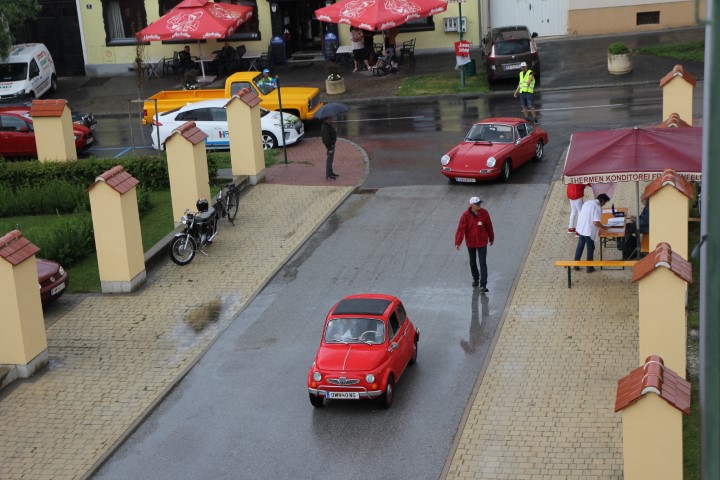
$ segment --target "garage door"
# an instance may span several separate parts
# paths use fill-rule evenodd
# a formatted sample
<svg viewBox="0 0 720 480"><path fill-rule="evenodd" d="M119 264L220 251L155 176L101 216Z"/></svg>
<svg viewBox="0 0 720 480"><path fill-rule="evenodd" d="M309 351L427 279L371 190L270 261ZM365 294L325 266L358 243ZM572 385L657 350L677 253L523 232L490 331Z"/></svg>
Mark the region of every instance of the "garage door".
<svg viewBox="0 0 720 480"><path fill-rule="evenodd" d="M507 25L527 25L531 32L537 32L539 36L567 35L568 0L490 0L490 11L491 27L497 27Z"/></svg>

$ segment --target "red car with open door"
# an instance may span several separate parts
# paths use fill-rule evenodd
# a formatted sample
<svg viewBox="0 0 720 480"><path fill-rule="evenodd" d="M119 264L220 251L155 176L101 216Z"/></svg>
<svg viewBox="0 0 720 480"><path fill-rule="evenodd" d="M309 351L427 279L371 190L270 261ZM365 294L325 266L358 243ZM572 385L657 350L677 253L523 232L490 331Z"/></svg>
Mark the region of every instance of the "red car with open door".
<svg viewBox="0 0 720 480"><path fill-rule="evenodd" d="M413 364L417 359L417 346L419 339L419 331L408 318L404 307L400 300L394 296L378 294L362 294L344 297L332 308L326 318L321 342L307 379L310 401L314 407L321 407L326 399L344 400L379 399L385 408L390 407L393 401L395 385L409 364Z"/></svg>

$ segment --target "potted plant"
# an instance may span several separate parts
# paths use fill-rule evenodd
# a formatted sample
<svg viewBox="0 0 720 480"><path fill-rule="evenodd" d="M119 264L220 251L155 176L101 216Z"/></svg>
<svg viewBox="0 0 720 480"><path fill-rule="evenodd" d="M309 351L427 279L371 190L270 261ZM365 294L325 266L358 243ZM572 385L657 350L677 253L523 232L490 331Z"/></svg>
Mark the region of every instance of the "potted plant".
<svg viewBox="0 0 720 480"><path fill-rule="evenodd" d="M198 88L197 70L193 69L190 69L183 74L183 90L194 90Z"/></svg>
<svg viewBox="0 0 720 480"><path fill-rule="evenodd" d="M631 50L624 43L618 42L608 45L608 70L610 74L619 75L630 73L632 70Z"/></svg>
<svg viewBox="0 0 720 480"><path fill-rule="evenodd" d="M340 68L338 64L334 62L328 62L326 65L326 69L328 76L326 79L326 93L329 95L335 95L345 93L346 89L345 88L344 78L340 75Z"/></svg>

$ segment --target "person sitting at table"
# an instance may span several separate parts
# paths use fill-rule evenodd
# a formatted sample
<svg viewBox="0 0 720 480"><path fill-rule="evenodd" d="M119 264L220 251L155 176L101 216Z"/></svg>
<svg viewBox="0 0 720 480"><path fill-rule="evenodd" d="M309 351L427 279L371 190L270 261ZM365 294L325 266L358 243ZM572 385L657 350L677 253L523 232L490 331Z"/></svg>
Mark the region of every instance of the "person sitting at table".
<svg viewBox="0 0 720 480"><path fill-rule="evenodd" d="M186 45L183 50L179 52L179 71L180 75L184 75L186 71L196 69L195 63L190 53L190 47Z"/></svg>
<svg viewBox="0 0 720 480"><path fill-rule="evenodd" d="M639 220L638 229L639 233L644 234L649 234L649 199L643 199L644 207L638 219Z"/></svg>
<svg viewBox="0 0 720 480"><path fill-rule="evenodd" d="M215 71L216 75L220 75L222 69L229 74L236 67L236 50L230 45L228 41L225 41L223 48L218 52L215 58L211 63L211 68Z"/></svg>
<svg viewBox="0 0 720 480"><path fill-rule="evenodd" d="M600 230L607 231L608 227L604 226L601 221L602 215L602 207L609 201L609 197L605 193L600 193L595 200L585 202L582 207L577 222L576 231L579 236L574 259L577 261L581 260L583 250L587 245L587 261L594 261L594 256L595 244L598 240ZM595 271L594 267L587 267L587 273L591 273ZM579 270L579 267L574 267L575 270Z"/></svg>

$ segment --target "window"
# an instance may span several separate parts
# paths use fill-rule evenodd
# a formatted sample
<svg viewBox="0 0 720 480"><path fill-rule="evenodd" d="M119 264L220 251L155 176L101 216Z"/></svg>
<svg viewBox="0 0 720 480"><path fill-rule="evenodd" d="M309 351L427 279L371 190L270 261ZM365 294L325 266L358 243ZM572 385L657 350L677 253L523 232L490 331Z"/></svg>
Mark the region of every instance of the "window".
<svg viewBox="0 0 720 480"><path fill-rule="evenodd" d="M391 338L392 339L399 330L399 325L397 315L394 311L390 316L389 319L389 338Z"/></svg>
<svg viewBox="0 0 720 480"><path fill-rule="evenodd" d="M212 110L211 108L212 121L219 122L227 122L227 112L225 108L213 108Z"/></svg>
<svg viewBox="0 0 720 480"><path fill-rule="evenodd" d="M651 11L649 12L638 12L636 15L636 25L659 24L660 22L660 11Z"/></svg>
<svg viewBox="0 0 720 480"><path fill-rule="evenodd" d="M410 20L403 24L398 27L400 32L431 31L435 29L433 18L432 15L428 17Z"/></svg>
<svg viewBox="0 0 720 480"><path fill-rule="evenodd" d="M29 68L29 78L33 78L39 75L40 71L38 66L37 63L34 58L30 61Z"/></svg>
<svg viewBox="0 0 720 480"><path fill-rule="evenodd" d="M406 319L406 312L403 305L400 303L397 308L396 310L398 317L400 326L401 325L403 325Z"/></svg>
<svg viewBox="0 0 720 480"><path fill-rule="evenodd" d="M176 120L189 121L211 121L212 119L211 110L208 108L201 108L199 109L190 110L177 115Z"/></svg>
<svg viewBox="0 0 720 480"><path fill-rule="evenodd" d="M4 116L0 116L0 122L3 131L18 131L22 129L28 128L29 130L29 125L24 121L16 117L12 116L6 116L2 115Z"/></svg>
<svg viewBox="0 0 720 480"><path fill-rule="evenodd" d="M146 13L143 0L103 0L102 3L104 23L106 35L106 43L109 45L129 45L135 43L135 34L147 25Z"/></svg>
<svg viewBox="0 0 720 480"><path fill-rule="evenodd" d="M527 136L528 134L527 128L527 124L523 123L522 123L517 126L517 128L518 138L521 139Z"/></svg>
<svg viewBox="0 0 720 480"><path fill-rule="evenodd" d="M251 85L249 82L233 82L231 86L231 88L230 92L231 96L236 95L240 90L244 88L248 88L251 92L255 92L255 90Z"/></svg>

